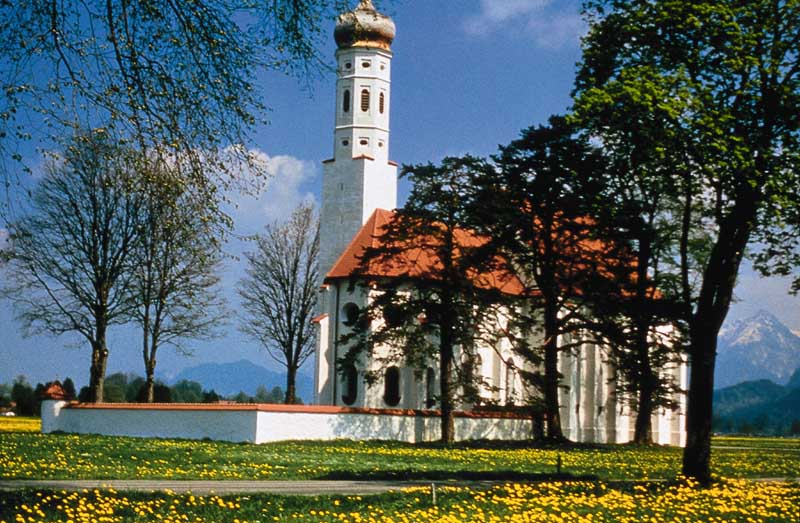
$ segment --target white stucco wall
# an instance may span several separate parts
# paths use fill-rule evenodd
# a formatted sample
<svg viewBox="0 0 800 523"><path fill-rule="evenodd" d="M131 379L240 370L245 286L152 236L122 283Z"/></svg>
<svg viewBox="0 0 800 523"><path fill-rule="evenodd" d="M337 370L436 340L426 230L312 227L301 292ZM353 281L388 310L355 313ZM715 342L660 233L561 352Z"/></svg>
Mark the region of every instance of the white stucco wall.
<svg viewBox="0 0 800 523"><path fill-rule="evenodd" d="M62 401L47 401L42 405L42 433L60 431L70 433L163 438L208 439L224 441L261 443L295 439L318 440L351 439L361 440L376 439L415 442L437 440L440 436L440 419L430 412L416 415L410 412L287 406L242 406L158 405L151 406L133 405L128 408L119 404L83 406L71 406ZM458 413L455 422L455 436L457 440L476 439L527 439L531 432L530 419L518 417L477 416Z"/></svg>
<svg viewBox="0 0 800 523"><path fill-rule="evenodd" d="M69 433L143 437L205 439L236 442L255 442L257 410L193 410L174 409L163 406L152 409L132 408L77 408L66 406L57 410L56 414L48 417L47 423L43 419L42 432L60 431ZM46 409L50 412L56 409L48 405ZM46 405L54 402L43 402L43 413Z"/></svg>

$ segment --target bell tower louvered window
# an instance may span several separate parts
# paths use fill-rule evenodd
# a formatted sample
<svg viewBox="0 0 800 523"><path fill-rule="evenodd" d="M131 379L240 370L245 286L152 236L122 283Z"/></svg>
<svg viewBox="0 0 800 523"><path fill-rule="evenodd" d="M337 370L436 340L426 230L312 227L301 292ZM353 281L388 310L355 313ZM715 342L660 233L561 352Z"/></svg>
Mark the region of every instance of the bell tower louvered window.
<svg viewBox="0 0 800 523"><path fill-rule="evenodd" d="M343 96L343 102L342 106L343 112L348 113L350 110L351 101L350 98L350 91L349 89L344 91Z"/></svg>
<svg viewBox="0 0 800 523"><path fill-rule="evenodd" d="M368 112L370 107L370 94L368 89L363 89L361 92L361 108L362 112Z"/></svg>

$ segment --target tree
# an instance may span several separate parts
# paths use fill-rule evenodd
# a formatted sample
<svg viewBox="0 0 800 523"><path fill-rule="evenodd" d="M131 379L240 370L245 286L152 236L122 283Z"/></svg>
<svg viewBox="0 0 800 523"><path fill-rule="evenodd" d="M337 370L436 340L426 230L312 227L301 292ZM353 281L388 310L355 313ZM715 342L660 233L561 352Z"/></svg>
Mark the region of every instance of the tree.
<svg viewBox="0 0 800 523"><path fill-rule="evenodd" d="M288 222L268 225L262 234L256 236L256 250L245 254L248 263L247 274L240 283L238 289L244 311L241 326L243 332L260 343L271 357L286 368L287 374L285 403L292 404L296 402L296 374L301 365L314 353L314 328L311 322L316 305L318 280L319 222L313 207L309 205L303 205L294 210Z"/></svg>
<svg viewBox="0 0 800 523"><path fill-rule="evenodd" d="M454 436L454 407L458 399L470 402L477 400L480 386L472 373L479 343L495 346L506 333L501 325L507 320L500 311L504 292L512 293L518 284L507 267L495 259L484 260L478 255L487 242L469 229L470 221L466 204L476 174L494 169L487 162L473 157L444 159L439 167L431 164L403 167L401 175L412 182L412 189L405 207L396 211L375 242L377 246L366 249L356 275L367 288L376 288L370 294L370 302L356 323L358 328L342 340L349 348L339 366L354 365L360 354L369 354L372 360L385 366L402 362L422 374L434 361L438 362L442 443L452 443ZM370 382L377 378L376 371L364 373Z"/></svg>
<svg viewBox="0 0 800 523"><path fill-rule="evenodd" d="M33 388L28 382L25 376L20 375L15 380L12 386L10 396L12 401L15 405L16 414L23 416L34 416L36 408L36 396Z"/></svg>
<svg viewBox="0 0 800 523"><path fill-rule="evenodd" d="M625 88L638 96L641 77L649 79L647 84L670 93L674 102L669 116L681 147L669 153L675 157L673 168L661 174L673 181L665 195L673 202L673 219L680 231L672 251L678 261L676 272L683 320L688 327L691 374L688 394L687 443L683 458L683 474L706 483L710 481L712 402L717 335L729 309L739 267L750 241L758 240L764 243L772 263L790 263L800 235L797 231L800 123L800 39L796 38L800 20L800 5L793 1L761 0L745 3L714 0L695 2L635 2L611 0L585 2L592 25L586 39L576 91L578 98L592 96L614 105ZM707 248L693 253L693 241L705 236ZM645 68L648 75L635 74L637 82L629 84L627 74ZM659 113L658 99L649 102L651 113ZM602 121L604 125L625 127L624 122ZM666 152L674 142L664 143Z"/></svg>
<svg viewBox="0 0 800 523"><path fill-rule="evenodd" d="M510 263L525 288L525 304L515 315L514 329L520 333L513 339L517 350L532 366L522 375L543 394L543 404L547 425L547 438L555 440L563 440L558 399L559 386L558 353L575 349L585 342L600 339L590 334L594 325L589 319L586 286L610 251L604 245L592 243L592 225L587 218L586 195L596 192L592 185L603 173L601 158L585 139L575 136L575 130L561 117L551 117L549 125L525 130L520 138L503 147L495 158L497 169L489 169L476 183L479 188L472 207L480 231L493 238L492 245L498 254ZM539 342L531 342L531 333L537 333Z"/></svg>
<svg viewBox="0 0 800 523"><path fill-rule="evenodd" d="M283 402L285 399L285 395L282 389L278 386L273 387L271 391L268 391L264 385L259 385L256 390L255 396L253 398L254 403L263 403L274 404Z"/></svg>
<svg viewBox="0 0 800 523"><path fill-rule="evenodd" d="M76 389L73 380L68 376L64 381L62 385L67 400L74 400L76 397Z"/></svg>
<svg viewBox="0 0 800 523"><path fill-rule="evenodd" d="M201 384L197 382L189 380L182 380L171 387L171 397L174 402L185 403L201 403L204 399L203 389Z"/></svg>
<svg viewBox="0 0 800 523"><path fill-rule="evenodd" d="M611 98L586 95L577 97L572 118L588 134L602 143L602 150L608 164L602 185L596 193L592 210L598 238L605 242L619 245L628 250L617 267L607 265L621 276L592 285L594 298L603 304L595 310L610 337L608 346L620 372L618 386L636 412L634 442L642 444L651 442L651 421L654 410L659 407L677 408L674 398L679 388L662 369L681 360L685 327L679 305L679 288L673 247L679 242L681 230L675 219L675 202L669 195L677 190L676 179L668 174L678 169L682 159L682 129L675 121L682 100L672 84L658 85L651 82L651 71L645 67L625 71L625 82L606 86ZM699 252L705 243L699 236L692 251Z"/></svg>
<svg viewBox="0 0 800 523"><path fill-rule="evenodd" d="M90 384L90 402L100 402L103 398L103 383L109 351L106 341L107 328L111 325L128 321L130 313L131 259L138 227L137 218L141 201L138 193L132 190L135 174L128 151L110 145L101 132L76 136L66 149L63 158L55 159L47 166L46 174L34 190L30 213L9 226L13 253L5 294L14 302L20 319L28 332L58 335L73 332L85 338L91 349Z"/></svg>
<svg viewBox="0 0 800 523"><path fill-rule="evenodd" d="M20 141L35 140L42 146L76 128L102 128L122 144L182 159L184 182L194 187L210 207L219 203L212 174L222 174L216 181L236 174L226 166L225 152L249 160L242 146L262 110L262 97L254 85L258 73L266 69L312 71L320 62L316 48L323 34L322 25L348 2L341 0L190 1L180 0L114 1L110 0L67 0L59 2L0 2L0 66L4 72L0 84L0 156L22 160ZM2 171L6 182L10 176L8 167Z"/></svg>
<svg viewBox="0 0 800 523"><path fill-rule="evenodd" d="M129 394L129 381L135 381L135 376L129 376L123 372L118 372L107 376L104 382L104 390L103 401L111 403L124 403L132 400Z"/></svg>
<svg viewBox="0 0 800 523"><path fill-rule="evenodd" d="M214 290L220 278L215 274L221 260L220 223L214 215L207 212L202 199L191 187L182 184L175 170L157 159L139 158L140 186L142 202L138 219L132 292L133 319L142 327L142 351L145 369L145 401L153 403L157 350L164 344L172 345L182 352L187 352L181 343L185 339L203 339L213 336L215 326L222 321L221 302Z"/></svg>

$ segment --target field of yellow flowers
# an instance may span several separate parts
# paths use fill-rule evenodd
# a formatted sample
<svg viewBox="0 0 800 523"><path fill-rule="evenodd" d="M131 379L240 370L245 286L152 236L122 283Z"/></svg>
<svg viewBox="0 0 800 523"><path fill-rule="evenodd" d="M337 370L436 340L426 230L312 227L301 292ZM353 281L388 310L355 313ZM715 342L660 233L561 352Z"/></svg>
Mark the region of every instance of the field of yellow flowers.
<svg viewBox="0 0 800 523"><path fill-rule="evenodd" d="M480 489L461 487L444 487L439 489L435 506L428 488L419 487L373 497L282 497L262 495L236 496L195 496L191 494L125 494L111 490L99 491L12 494L0 498L0 523L72 522L76 523L160 521L166 523L207 522L255 523L272 522L388 523L527 522L586 523L609 522L652 523L685 522L753 523L778 522L795 523L800 520L800 485L785 483L756 483L743 480L731 480L716 484L713 488L699 489L688 482L665 484L643 483L620 488L597 482L508 483Z"/></svg>
<svg viewBox="0 0 800 523"><path fill-rule="evenodd" d="M259 445L204 441L149 439L87 435L45 434L34 432L35 422L24 419L0 418L0 478L29 479L366 479L487 479L530 480L553 475L560 460L562 472L577 477L590 476L608 480L674 479L680 470L681 450L676 448L620 446L576 446L572 448L470 444L444 448L434 445L416 445L394 442L373 442L338 441L332 442L295 441ZM716 440L712 460L713 471L717 476L733 478L762 477L800 477L800 439L721 438Z"/></svg>
<svg viewBox="0 0 800 523"><path fill-rule="evenodd" d="M218 442L39 434L38 419L0 418L0 478L173 479L305 479L381 477L442 480L451 479L507 478L507 483L484 484L479 488L439 485L436 505L427 486L371 497L283 497L267 495L212 496L166 493L122 493L111 490L44 492L24 491L0 493L0 523L199 522L261 523L267 522L408 523L445 522L675 522L800 522L800 484L793 482L762 482L740 479L722 479L708 489L700 489L686 480L676 480L680 462L680 449L621 446L578 446L568 449L469 443L452 448L385 442L287 442L264 445L233 444ZM800 441L796 439L715 438L712 462L715 475L727 478L768 477L800 477ZM558 460L564 473L598 477L598 481L525 482L552 474Z"/></svg>

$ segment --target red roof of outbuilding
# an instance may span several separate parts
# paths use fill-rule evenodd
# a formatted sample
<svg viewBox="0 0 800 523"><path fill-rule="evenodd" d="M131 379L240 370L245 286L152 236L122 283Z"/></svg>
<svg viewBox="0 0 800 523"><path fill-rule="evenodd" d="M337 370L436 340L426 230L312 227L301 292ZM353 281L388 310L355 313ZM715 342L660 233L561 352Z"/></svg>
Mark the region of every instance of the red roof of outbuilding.
<svg viewBox="0 0 800 523"><path fill-rule="evenodd" d="M362 263L362 258L367 248L378 248L382 246L381 236L385 227L394 217L394 212L377 208L356 235L328 273L326 279L340 279L355 276L385 278L429 278L441 268L441 262L436 253L437 242L431 238L425 238L415 242L398 254L387 260L372 260L366 268ZM507 294L523 294L524 287L517 277L509 270L497 269L475 275L475 283L480 288L498 290ZM478 247L486 243L487 239L465 229L455 229L456 241L459 247Z"/></svg>

